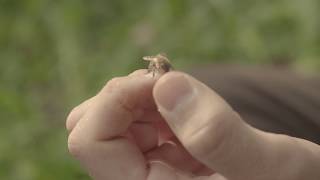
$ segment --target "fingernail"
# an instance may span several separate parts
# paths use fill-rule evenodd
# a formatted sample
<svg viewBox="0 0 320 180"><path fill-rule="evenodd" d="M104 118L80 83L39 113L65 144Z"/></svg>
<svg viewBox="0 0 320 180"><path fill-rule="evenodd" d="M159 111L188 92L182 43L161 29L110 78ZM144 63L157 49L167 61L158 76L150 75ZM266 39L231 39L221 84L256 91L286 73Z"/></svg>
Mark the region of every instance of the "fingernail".
<svg viewBox="0 0 320 180"><path fill-rule="evenodd" d="M172 74L163 78L166 78L164 79L160 79L160 80L156 86L155 93L155 99L159 107L164 109L168 111L172 111L178 106L184 102L185 100L190 98L193 94L193 89L185 75L181 74Z"/></svg>

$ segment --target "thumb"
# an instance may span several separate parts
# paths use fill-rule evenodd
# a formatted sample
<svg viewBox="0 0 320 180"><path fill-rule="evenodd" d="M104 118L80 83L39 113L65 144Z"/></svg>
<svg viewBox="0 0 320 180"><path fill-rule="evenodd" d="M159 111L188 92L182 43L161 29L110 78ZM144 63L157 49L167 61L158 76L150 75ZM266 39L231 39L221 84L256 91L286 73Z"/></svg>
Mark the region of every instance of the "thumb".
<svg viewBox="0 0 320 180"><path fill-rule="evenodd" d="M285 136L277 135L260 131L246 124L240 117L223 99L212 90L202 83L190 76L186 74L178 72L169 72L160 78L153 89L153 95L156 103L161 114L180 141L191 154L200 161L219 173L223 175L228 179L240 180L253 179L261 180L274 179L305 179L306 177L319 177L316 168L320 167L319 160L320 147L312 143ZM306 175L301 178L301 174Z"/></svg>

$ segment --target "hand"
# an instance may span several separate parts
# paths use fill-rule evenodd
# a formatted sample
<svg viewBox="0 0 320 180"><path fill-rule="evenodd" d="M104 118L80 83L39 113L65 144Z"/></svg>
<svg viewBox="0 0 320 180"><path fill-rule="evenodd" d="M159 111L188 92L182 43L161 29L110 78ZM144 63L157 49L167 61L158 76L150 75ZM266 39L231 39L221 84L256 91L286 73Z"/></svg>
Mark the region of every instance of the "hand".
<svg viewBox="0 0 320 180"><path fill-rule="evenodd" d="M212 90L197 80L186 74L178 72L170 72L157 79L146 75L146 70L139 70L126 77L116 78L108 82L106 86L94 97L86 101L74 109L70 114L67 120L67 128L70 132L68 142L70 153L76 157L95 180L225 180L320 180L320 146L308 141L287 136L263 132L248 125L241 118L225 101Z"/></svg>

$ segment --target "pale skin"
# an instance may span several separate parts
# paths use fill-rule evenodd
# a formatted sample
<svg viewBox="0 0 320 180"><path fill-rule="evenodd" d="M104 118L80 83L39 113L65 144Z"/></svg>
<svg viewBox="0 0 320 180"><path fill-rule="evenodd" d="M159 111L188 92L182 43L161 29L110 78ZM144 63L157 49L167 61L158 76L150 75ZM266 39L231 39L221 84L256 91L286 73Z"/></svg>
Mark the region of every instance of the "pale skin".
<svg viewBox="0 0 320 180"><path fill-rule="evenodd" d="M154 77L146 74L147 70L138 70L127 76L113 79L95 96L73 109L67 120L67 128L69 132L68 144L70 153L78 160L93 179L100 180L252 180L320 180L320 146L308 141L292 137L264 132L249 126L219 95L202 83L189 75L181 72L169 72L162 76Z"/></svg>

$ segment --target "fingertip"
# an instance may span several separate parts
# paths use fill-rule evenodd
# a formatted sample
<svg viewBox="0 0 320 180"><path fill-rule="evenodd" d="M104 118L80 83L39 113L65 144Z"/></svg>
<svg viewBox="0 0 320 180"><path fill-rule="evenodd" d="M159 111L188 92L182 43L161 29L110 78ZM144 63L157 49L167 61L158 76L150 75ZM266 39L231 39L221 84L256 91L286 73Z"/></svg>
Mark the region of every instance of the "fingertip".
<svg viewBox="0 0 320 180"><path fill-rule="evenodd" d="M79 116L78 109L77 111L78 107L74 107L76 108L73 108L70 112L67 117L67 119L65 123L66 128L68 132L72 132L71 131L74 127Z"/></svg>
<svg viewBox="0 0 320 180"><path fill-rule="evenodd" d="M167 111L173 111L174 108L180 104L183 100L187 98L187 96L192 95L194 89L193 88L188 79L188 75L185 74L180 72L169 72L162 76L156 83L153 90L153 95L158 106L163 109Z"/></svg>

